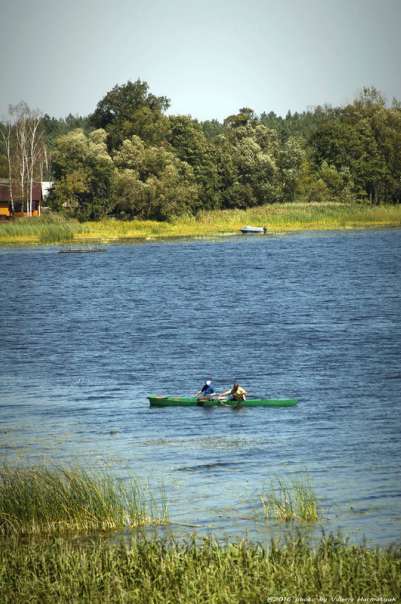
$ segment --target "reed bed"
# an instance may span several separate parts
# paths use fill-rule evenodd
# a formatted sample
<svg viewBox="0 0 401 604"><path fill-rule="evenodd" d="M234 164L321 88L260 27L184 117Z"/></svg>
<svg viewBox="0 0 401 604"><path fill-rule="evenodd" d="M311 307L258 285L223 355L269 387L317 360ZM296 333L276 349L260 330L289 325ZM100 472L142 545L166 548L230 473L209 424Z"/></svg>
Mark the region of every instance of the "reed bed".
<svg viewBox="0 0 401 604"><path fill-rule="evenodd" d="M304 203L270 204L244 210L226 210L204 211L195 216L183 216L169 222L164 222L137 220L125 221L109 218L95 222L80 223L57 216L16 220L8 223L0 224L0 244L22 244L76 242L105 242L127 240L147 240L180 237L204 237L237 234L243 225L266 226L269 233L276 234L295 231L309 230L401 226L401 205L387 205L373 206L354 203L333 203Z"/></svg>
<svg viewBox="0 0 401 604"><path fill-rule="evenodd" d="M75 238L79 240L96 239L109 241L120 239L156 239L174 237L203 237L233 234L238 234L241 227L248 224L267 227L269 233L276 234L294 231L393 226L401 226L401 206L369 206L358 204L324 203L292 203L290 204L271 204L245 210L218 210L199 213L196 217L190 216L178 218L170 222L142 221L121 221L108 219L95 223L84 223L84 231Z"/></svg>
<svg viewBox="0 0 401 604"><path fill-rule="evenodd" d="M319 514L317 498L308 477L290 481L283 479L278 479L272 482L270 491L260 497L265 519L273 519L284 522L294 521L315 522L319 519Z"/></svg>
<svg viewBox="0 0 401 604"><path fill-rule="evenodd" d="M65 532L84 532L142 526L152 524L166 524L168 520L165 498L161 496L161 502L158 506L154 497L134 479L126 481L119 481L104 473L89 473L81 468L38 467L25 469L2 466L0 470L0 535L61 534Z"/></svg>
<svg viewBox="0 0 401 604"><path fill-rule="evenodd" d="M237 231L244 225L249 224L256 226L266 226L269 232L276 233L308 229L315 229L320 230L342 228L352 228L372 226L401 226L401 206L370 206L359 204L334 203L303 203L271 204L245 210L239 210L217 211L201 214L198 219L201 224L208 224L221 228L225 226Z"/></svg>
<svg viewBox="0 0 401 604"><path fill-rule="evenodd" d="M151 540L138 538L130 544L124 543L115 545L99 540L88 543L70 542L60 539L51 542L33 541L26 543L10 540L0 546L0 601L5 604L18 602L57 603L83 602L178 604L257 604L273 602L319 601L324 602L340 601L354 602L358 601L398 602L401 591L401 553L399 549L370 549L365 546L350 545L339 537L323 537L317 546L312 547L299 536L283 543L273 542L267 548L245 541L235 544L221 544L212 539L184 543L160 538Z"/></svg>
<svg viewBox="0 0 401 604"><path fill-rule="evenodd" d="M55 215L50 216L26 218L21 218L0 224L0 244L12 244L14 243L25 244L71 242L75 236L84 231L83 226L76 221L66 220L61 216Z"/></svg>

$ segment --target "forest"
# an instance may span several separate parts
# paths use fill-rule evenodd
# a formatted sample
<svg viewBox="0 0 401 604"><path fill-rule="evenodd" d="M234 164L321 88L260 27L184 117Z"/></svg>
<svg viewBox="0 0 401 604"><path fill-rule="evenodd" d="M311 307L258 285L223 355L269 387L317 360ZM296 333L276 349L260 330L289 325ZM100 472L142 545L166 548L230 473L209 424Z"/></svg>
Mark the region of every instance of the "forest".
<svg viewBox="0 0 401 604"><path fill-rule="evenodd" d="M37 181L50 181L54 183L45 204L53 211L81 221L96 220L106 217L168 221L179 216L195 216L202 210L245 209L267 204L290 202L324 202L331 201L376 204L401 202L401 102L395 99L390 104L374 87L365 87L353 102L342 107L318 106L301 113L289 111L284 118L271 111L257 115L253 109L245 106L222 122L217 120L199 121L189 115L169 115L170 99L151 93L148 82L139 80L116 86L103 97L90 115L56 118L32 109L24 102L10 107L8 117L0 123L0 178L9 185L11 203L19 204L29 215L31 183Z"/></svg>

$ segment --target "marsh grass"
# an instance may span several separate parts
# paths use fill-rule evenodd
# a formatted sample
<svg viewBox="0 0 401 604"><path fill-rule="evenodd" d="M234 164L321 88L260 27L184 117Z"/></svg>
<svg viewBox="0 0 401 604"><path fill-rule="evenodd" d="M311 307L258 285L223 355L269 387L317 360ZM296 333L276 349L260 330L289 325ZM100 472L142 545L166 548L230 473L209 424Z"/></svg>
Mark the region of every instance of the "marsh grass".
<svg viewBox="0 0 401 604"><path fill-rule="evenodd" d="M356 204L346 204L334 203L306 203L272 204L245 210L218 211L206 213L200 217L201 222L206 221L219 226L225 224L236 231L247 223L256 226L266 226L269 232L278 233L297 230L312 229L333 229L337 228L370 226L401 225L401 208L397 206L371 206Z"/></svg>
<svg viewBox="0 0 401 604"><path fill-rule="evenodd" d="M211 538L200 542L194 539L188 542L180 542L158 538L151 540L137 538L130 544L124 543L113 545L103 540L87 542L56 540L49 542L32 540L28 543L10 539L0 547L0 601L5 604L19 602L57 603L84 602L176 604L238 604L258 604L275 601L279 598L310 598L316 601L332 601L333 597L349 598L348 603L363 598L376 599L396 602L401 592L401 558L399 549L372 550L364 546L354 546L337 537L329 536L313 547L300 537L294 537L282 543L273 541L267 548L245 541L234 544L221 544Z"/></svg>
<svg viewBox="0 0 401 604"><path fill-rule="evenodd" d="M169 222L163 222L138 220L124 221L108 218L95 222L80 223L64 219L58 215L45 216L41 218L19 219L9 223L0 224L0 244L21 244L71 242L102 242L132 240L147 240L184 237L205 237L238 234L240 228L248 224L255 226L266 226L269 234L277 234L294 231L395 226L401 226L401 205L387 205L373 206L354 203L333 203L304 203L270 204L244 210L224 210L204 211L195 216L183 216Z"/></svg>
<svg viewBox="0 0 401 604"><path fill-rule="evenodd" d="M48 243L71 242L77 234L81 233L85 230L77 221L67 220L59 215L47 215L43 217L21 218L8 222L0 224L0 244L25 243L29 244L36 243Z"/></svg>
<svg viewBox="0 0 401 604"><path fill-rule="evenodd" d="M126 222L108 219L95 223L91 222L83 224L85 231L77 237L107 240L130 238L135 239L155 239L173 237L204 237L216 235L238 234L241 227L247 224L267 227L269 233L280 233L307 229L318 230L380 226L401 226L401 206L370 206L354 204L328 203L322 204L290 203L292 204L271 204L245 210L220 210L200 212L196 217L184 216L168 222L144 221L130 221Z"/></svg>
<svg viewBox="0 0 401 604"><path fill-rule="evenodd" d="M306 522L316 522L319 518L319 514L317 498L315 494L309 479L307 477L287 482L285 479L278 479L272 482L269 492L260 496L265 519L275 519L283 522L287 522L295 520Z"/></svg>
<svg viewBox="0 0 401 604"><path fill-rule="evenodd" d="M60 468L52 467L18 468L4 466L0 467L0 534L14 535L45 534L56 534L70 531L83 532L142 526L150 524L167 524L167 508L163 495L159 506L148 489L143 487L134 479L126 481L118 480L105 473L89 473L81 468Z"/></svg>

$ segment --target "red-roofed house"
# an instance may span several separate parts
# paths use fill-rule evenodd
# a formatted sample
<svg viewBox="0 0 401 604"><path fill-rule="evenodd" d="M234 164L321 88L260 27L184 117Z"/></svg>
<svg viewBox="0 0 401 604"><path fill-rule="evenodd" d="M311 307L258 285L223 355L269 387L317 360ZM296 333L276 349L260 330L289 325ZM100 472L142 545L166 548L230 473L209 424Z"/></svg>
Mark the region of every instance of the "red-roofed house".
<svg viewBox="0 0 401 604"><path fill-rule="evenodd" d="M15 216L19 217L28 216L27 212L21 209L27 204L23 204L21 200L14 197L14 213L12 210L10 191L8 181L0 181L0 219L6 219ZM39 216L41 212L42 192L42 187L41 183L33 183L32 188L32 216Z"/></svg>

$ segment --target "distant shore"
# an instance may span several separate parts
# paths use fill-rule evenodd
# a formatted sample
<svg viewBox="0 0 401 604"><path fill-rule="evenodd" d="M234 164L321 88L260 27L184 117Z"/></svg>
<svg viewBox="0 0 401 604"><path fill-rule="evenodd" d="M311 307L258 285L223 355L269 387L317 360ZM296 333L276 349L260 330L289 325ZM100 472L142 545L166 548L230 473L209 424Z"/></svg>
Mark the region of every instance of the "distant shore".
<svg viewBox="0 0 401 604"><path fill-rule="evenodd" d="M80 223L55 214L49 215L45 214L40 218L21 219L0 224L0 245L25 245L74 243L108 243L133 240L157 240L184 237L189 238L224 236L239 234L241 228L247 225L265 227L268 234L275 234L313 230L328 230L391 227L401 227L401 205L380 205L374 206L361 204L329 203L290 203L286 204L271 204L244 210L218 210L203 212L196 217L182 217L170 222L135 220L126 221L106 218L100 221L86 222Z"/></svg>

